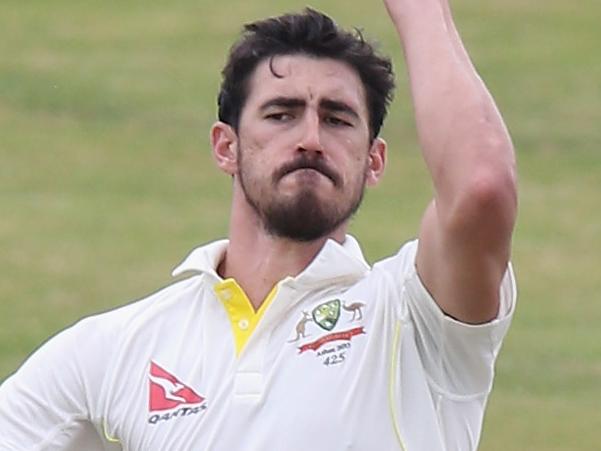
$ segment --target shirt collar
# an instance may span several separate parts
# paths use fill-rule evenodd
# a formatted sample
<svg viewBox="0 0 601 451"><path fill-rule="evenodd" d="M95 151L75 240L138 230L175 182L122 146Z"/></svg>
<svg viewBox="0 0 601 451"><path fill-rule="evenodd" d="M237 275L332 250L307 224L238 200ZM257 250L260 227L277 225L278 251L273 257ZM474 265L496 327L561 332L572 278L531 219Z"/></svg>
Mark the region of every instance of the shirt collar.
<svg viewBox="0 0 601 451"><path fill-rule="evenodd" d="M370 268L363 255L360 247L356 239L350 235L346 235L345 240L342 245L332 239L328 239L313 261L296 277L291 279L298 284L315 287L326 282L332 283L333 279L354 281L362 277ZM219 278L216 270L228 246L229 240L218 240L192 250L182 263L173 270L172 275L178 276L188 272L198 272L208 274L214 277Z"/></svg>
<svg viewBox="0 0 601 451"><path fill-rule="evenodd" d="M206 273L219 278L217 272L217 268L223 257L228 246L229 240L218 240L196 248L191 251L188 255L172 272L172 276L176 277L188 272L195 272Z"/></svg>

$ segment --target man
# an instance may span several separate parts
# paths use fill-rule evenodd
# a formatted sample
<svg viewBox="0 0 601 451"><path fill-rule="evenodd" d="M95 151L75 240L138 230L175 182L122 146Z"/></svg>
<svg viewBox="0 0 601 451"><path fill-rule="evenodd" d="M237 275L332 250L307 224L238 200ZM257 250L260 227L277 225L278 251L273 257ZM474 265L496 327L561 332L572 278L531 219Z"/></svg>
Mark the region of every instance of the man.
<svg viewBox="0 0 601 451"><path fill-rule="evenodd" d="M358 36L338 29L329 18L313 10L252 23L230 53L219 98L219 119L210 132L216 166L233 178L230 239L195 249L175 271L192 276L136 303L80 322L49 341L0 389L0 450L344 450L469 450L477 448L485 403L492 384L494 362L512 315L516 295L509 260L511 234L517 209L512 143L493 101L471 64L453 24L447 0L385 0L385 4L402 42L408 67L420 144L435 187L435 196L425 212L417 241L407 242L395 256L368 267L355 240L345 233L366 187L378 183L386 163L386 144L378 135L393 88L391 65Z"/></svg>

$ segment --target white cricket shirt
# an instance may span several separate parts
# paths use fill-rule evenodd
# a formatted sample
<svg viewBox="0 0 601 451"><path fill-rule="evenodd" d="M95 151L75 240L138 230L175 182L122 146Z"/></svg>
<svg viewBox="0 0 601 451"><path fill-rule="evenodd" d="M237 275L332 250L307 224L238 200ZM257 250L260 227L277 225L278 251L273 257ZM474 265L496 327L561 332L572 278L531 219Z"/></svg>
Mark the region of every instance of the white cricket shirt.
<svg viewBox="0 0 601 451"><path fill-rule="evenodd" d="M219 241L194 250L173 274L190 273L190 277L133 304L83 320L51 339L32 355L21 368L0 387L0 450L46 450L209 451L334 451L343 450L468 451L477 448L485 405L493 380L493 366L514 309L515 285L510 267L502 283L500 317L485 325L464 325L444 315L422 285L415 271L416 240L405 245L397 255L368 267L355 240L348 236L343 246L330 239L309 266L298 276L285 278L275 287L261 312L249 312L234 281L224 281L215 273L228 241Z"/></svg>

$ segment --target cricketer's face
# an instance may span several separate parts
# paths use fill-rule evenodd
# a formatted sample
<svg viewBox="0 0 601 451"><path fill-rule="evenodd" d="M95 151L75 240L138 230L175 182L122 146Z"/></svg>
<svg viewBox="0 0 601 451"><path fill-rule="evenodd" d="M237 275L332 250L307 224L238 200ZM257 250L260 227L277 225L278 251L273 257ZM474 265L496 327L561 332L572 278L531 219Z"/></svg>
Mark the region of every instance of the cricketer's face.
<svg viewBox="0 0 601 451"><path fill-rule="evenodd" d="M234 175L234 182L244 194L245 199L255 212L267 232L274 235L299 241L311 241L330 234L345 224L360 205L366 184L375 183L383 170L385 145L379 138L370 143L369 118L363 85L358 75L352 68L337 60L297 55L275 56L259 64L249 80L249 94L240 118L237 137L237 171Z"/></svg>

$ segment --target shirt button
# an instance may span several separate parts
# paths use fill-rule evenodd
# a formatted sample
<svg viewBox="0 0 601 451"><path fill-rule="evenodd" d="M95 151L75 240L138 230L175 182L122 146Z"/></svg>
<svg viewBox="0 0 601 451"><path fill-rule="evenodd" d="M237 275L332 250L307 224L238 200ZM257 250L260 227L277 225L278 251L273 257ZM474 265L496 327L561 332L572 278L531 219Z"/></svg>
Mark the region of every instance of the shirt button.
<svg viewBox="0 0 601 451"><path fill-rule="evenodd" d="M249 326L249 321L246 319L241 319L238 323L238 327L242 330L247 330Z"/></svg>

